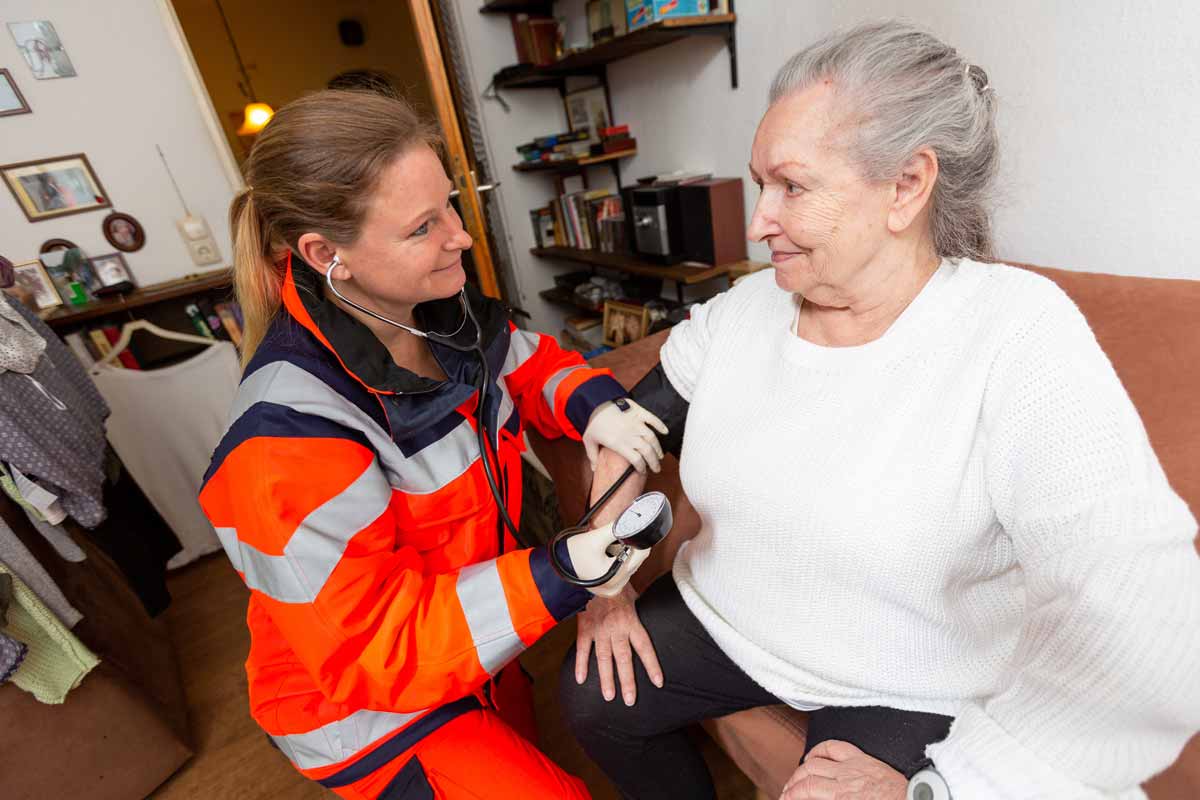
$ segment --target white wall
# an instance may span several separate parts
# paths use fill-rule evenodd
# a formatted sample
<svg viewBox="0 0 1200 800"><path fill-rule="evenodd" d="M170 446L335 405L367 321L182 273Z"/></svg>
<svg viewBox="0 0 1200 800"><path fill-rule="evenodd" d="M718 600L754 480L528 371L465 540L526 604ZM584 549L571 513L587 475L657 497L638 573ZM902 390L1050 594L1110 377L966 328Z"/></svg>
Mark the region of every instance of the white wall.
<svg viewBox="0 0 1200 800"><path fill-rule="evenodd" d="M727 53L717 40L695 39L667 46L609 66L614 121L632 125L640 154L622 169L627 182L637 175L688 167L711 169L717 174L746 177L749 149L773 74L791 54L832 29L867 20L901 15L926 26L986 70L1001 100L1004 201L996 217L1001 257L1088 271L1200 279L1200 156L1200 4L1163 0L1010 0L844 0L835 4L814 0L737 0L740 89L731 91ZM536 291L549 285L556 266L528 254L533 239L526 213L553 194L549 178L511 173L517 144L566 124L556 91L504 91L513 111L507 115L494 101L482 103L494 161L504 173L503 198L526 301L540 327L557 332L559 315L536 301ZM475 73L475 92L483 91L494 71L516 60L507 18L477 14L478 0L459 0ZM577 14L578 0L559 0L559 13ZM755 197L747 179L747 215ZM764 257L765 249L752 245L751 257Z"/></svg>
<svg viewBox="0 0 1200 800"><path fill-rule="evenodd" d="M146 231L146 246L125 257L140 284L156 283L203 270L195 267L174 224L183 211L154 146L162 146L192 212L207 217L227 265L232 260L226 215L233 191L156 0L107 0L99 2L72 0L0 0L0 65L9 69L34 113L0 118L0 164L84 152L116 209L137 217ZM8 190L0 188L0 252L15 261L36 257L41 242L53 237L70 239L91 256L114 251L102 235L101 224L109 209L29 223ZM74 78L34 80L5 24L10 21L48 20L53 23L78 74Z"/></svg>

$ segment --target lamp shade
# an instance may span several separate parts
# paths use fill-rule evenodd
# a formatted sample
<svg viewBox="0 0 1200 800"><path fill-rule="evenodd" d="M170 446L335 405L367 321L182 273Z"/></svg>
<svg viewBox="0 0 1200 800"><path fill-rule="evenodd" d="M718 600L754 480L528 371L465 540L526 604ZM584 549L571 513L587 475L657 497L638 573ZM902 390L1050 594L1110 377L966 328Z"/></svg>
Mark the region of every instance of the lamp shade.
<svg viewBox="0 0 1200 800"><path fill-rule="evenodd" d="M245 105L243 122L237 133L240 137L257 134L264 128L273 116L274 111L267 103L254 102Z"/></svg>

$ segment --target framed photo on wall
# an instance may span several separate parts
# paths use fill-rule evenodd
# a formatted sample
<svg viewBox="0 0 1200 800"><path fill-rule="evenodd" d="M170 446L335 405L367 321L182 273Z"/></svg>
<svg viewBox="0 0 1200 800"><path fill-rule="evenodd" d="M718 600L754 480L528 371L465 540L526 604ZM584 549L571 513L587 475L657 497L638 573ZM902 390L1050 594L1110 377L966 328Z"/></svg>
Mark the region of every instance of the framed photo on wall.
<svg viewBox="0 0 1200 800"><path fill-rule="evenodd" d="M9 70L0 67L0 117L31 113L31 109L27 102L18 88Z"/></svg>
<svg viewBox="0 0 1200 800"><path fill-rule="evenodd" d="M8 22L8 27L13 38L36 79L48 79L73 77L77 74L69 57L52 23L48 21Z"/></svg>
<svg viewBox="0 0 1200 800"><path fill-rule="evenodd" d="M111 207L108 197L85 155L81 153L71 155L0 166L0 174L30 222L38 222L63 216Z"/></svg>
<svg viewBox="0 0 1200 800"><path fill-rule="evenodd" d="M564 101L569 128L572 132L587 128L589 132L588 144L592 144L601 142L599 131L612 125L606 88L603 84L567 93L564 97Z"/></svg>

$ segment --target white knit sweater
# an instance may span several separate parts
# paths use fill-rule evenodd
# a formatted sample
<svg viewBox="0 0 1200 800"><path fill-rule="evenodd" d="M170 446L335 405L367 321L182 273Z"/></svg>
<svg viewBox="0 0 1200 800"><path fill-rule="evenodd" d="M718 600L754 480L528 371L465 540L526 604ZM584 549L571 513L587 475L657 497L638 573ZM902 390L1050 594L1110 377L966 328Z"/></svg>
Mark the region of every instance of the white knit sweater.
<svg viewBox="0 0 1200 800"><path fill-rule="evenodd" d="M690 402L681 462L682 485L703 520L700 534L679 553L673 571L684 600L725 652L762 686L794 707L881 705L955 716L950 736L927 750L957 799L1141 797L1137 784L1171 764L1200 720L1200 561L1192 547L1197 523L1165 478L1135 409L1077 307L1051 281L1015 267L946 261L885 335L863 346L827 349L795 335L796 302L766 270L699 308L671 333L661 358L673 386Z"/></svg>

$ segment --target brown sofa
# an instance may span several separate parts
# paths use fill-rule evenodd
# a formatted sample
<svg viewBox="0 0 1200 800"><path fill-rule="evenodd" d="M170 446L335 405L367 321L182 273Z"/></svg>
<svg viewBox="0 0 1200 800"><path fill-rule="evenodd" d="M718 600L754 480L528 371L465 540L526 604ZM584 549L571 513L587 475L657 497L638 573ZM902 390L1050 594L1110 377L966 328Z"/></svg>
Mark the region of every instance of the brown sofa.
<svg viewBox="0 0 1200 800"><path fill-rule="evenodd" d="M46 705L11 683L0 685L0 719L6 723L0 731L0 796L8 800L46 800L50 798L87 798L91 800L136 800L147 796L192 756L186 702L175 653L163 615L151 620L114 563L82 533L72 536L88 555L86 561L71 564L59 558L12 500L0 493L0 516L52 577L72 605L85 615L72 632L102 659L61 705ZM66 525L78 534L73 520Z"/></svg>
<svg viewBox="0 0 1200 800"><path fill-rule="evenodd" d="M1152 443L1175 490L1187 501L1193 512L1200 518L1200 389L1200 281L1137 278L1028 267L1054 280L1073 298L1088 319L1143 418ZM777 797L803 750L807 717L783 705L746 711L705 723L708 732L767 797ZM564 519L578 519L585 504L591 474L581 446L565 440L548 441L533 437L535 450L555 480ZM669 456L661 474L652 477L648 487L664 491L671 499L675 514L674 530L634 578L639 590L668 570L680 543L698 533L699 519L681 489L676 462ZM1153 800L1189 800L1200 797L1200 738L1194 737L1175 764L1145 786ZM631 387L655 365L666 331L596 358L593 364L610 368L623 384Z"/></svg>

